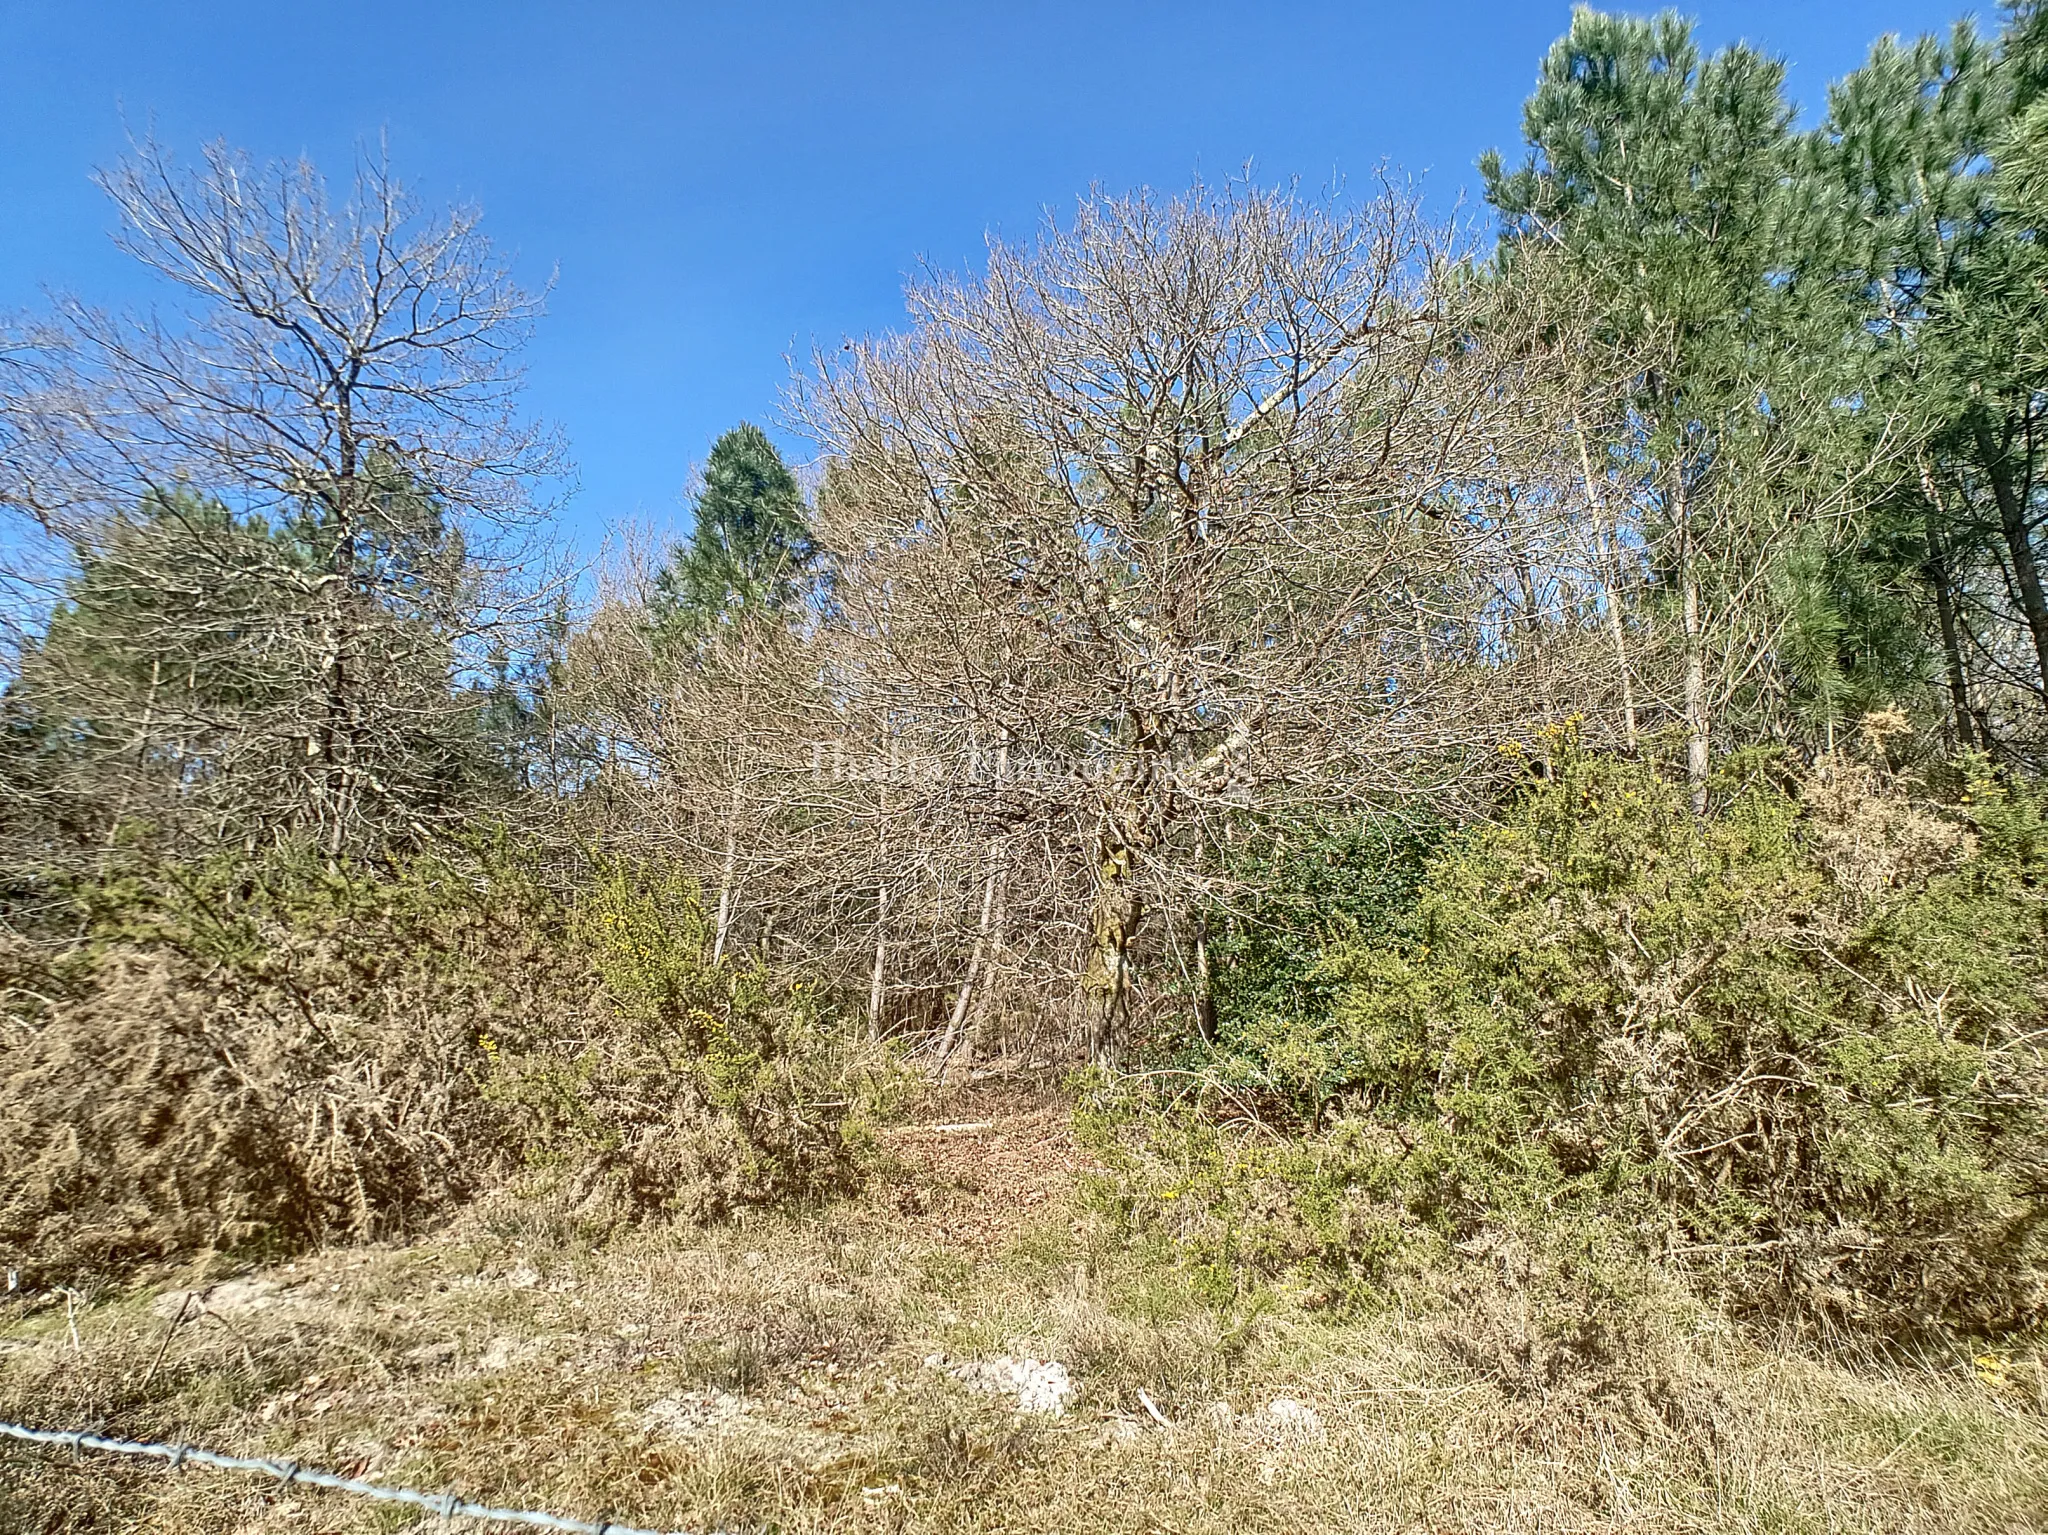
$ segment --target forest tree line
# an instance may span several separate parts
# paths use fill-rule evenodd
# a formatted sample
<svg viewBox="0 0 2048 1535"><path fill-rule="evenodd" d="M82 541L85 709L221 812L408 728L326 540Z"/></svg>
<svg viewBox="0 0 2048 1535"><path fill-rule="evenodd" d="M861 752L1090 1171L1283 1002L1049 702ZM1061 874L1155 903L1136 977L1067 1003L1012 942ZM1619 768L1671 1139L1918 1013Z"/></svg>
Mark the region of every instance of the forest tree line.
<svg viewBox="0 0 2048 1535"><path fill-rule="evenodd" d="M1990 29L1879 43L1802 129L1778 59L1746 44L1703 53L1686 21L1581 11L1542 62L1518 151L1480 160L1490 228L1447 226L1396 179L1321 194L1242 183L1087 197L1025 245L992 244L985 270L913 283L903 330L819 354L792 382L783 420L817 455L793 469L759 426L740 425L713 446L681 545L622 549L581 591L546 550L566 471L560 439L520 411L517 352L539 315L467 210L429 214L374 160L337 201L311 166L260 167L222 147L188 170L151 144L103 177L128 251L164 277L177 306L135 317L72 302L14 331L0 360L0 496L11 510L12 648L0 714L0 879L14 940L48 953L102 921L118 880L171 882L226 855L375 880L500 834L572 906L626 877L715 972L801 980L837 1016L937 1073L978 1052L1128 1064L1192 1059L1321 1126L1336 1105L1395 1102L1419 1080L1342 1032L1378 962L1330 955L1457 875L1471 836L1569 782L1638 800L1642 836L1710 837L1767 782L1804 804L1870 802L1862 855L1813 854L1846 881L1860 856L1903 889L1998 839L1907 801L2020 805L2048 762L2048 14L2028 2ZM2010 900L2039 906L2023 851ZM1662 820L1667 787L1697 825Z"/></svg>

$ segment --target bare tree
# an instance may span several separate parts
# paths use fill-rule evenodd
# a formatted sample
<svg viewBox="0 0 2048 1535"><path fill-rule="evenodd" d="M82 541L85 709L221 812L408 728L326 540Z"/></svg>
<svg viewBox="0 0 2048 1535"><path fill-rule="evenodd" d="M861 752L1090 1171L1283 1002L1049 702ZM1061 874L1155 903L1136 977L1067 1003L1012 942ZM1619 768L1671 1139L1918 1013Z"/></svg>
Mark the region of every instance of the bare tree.
<svg viewBox="0 0 2048 1535"><path fill-rule="evenodd" d="M1203 887L1197 851L1223 820L1274 802L1340 804L1443 790L1494 740L1499 712L1480 685L1514 655L1500 594L1518 524L1482 511L1545 432L1523 386L1545 360L1529 347L1495 347L1462 323L1450 245L1400 194L1358 203L1199 187L1183 199L1095 197L1027 250L996 245L980 280L933 277L911 290L912 330L823 360L796 404L832 461L817 527L836 569L831 671L834 694L885 718L896 741L891 846L950 843L964 908L979 907L991 838L1054 849L1053 889L1079 894L1077 974L1089 1055L1113 1059L1131 1002L1134 948L1149 905L1181 902Z"/></svg>
<svg viewBox="0 0 2048 1535"><path fill-rule="evenodd" d="M24 345L0 390L7 449L0 495L66 551L74 608L86 583L131 628L122 641L149 677L138 698L114 699L98 663L50 656L45 636L30 637L22 674L43 668L57 713L118 715L99 727L114 755L152 764L172 798L231 796L237 836L311 829L332 854L379 827L445 811L437 758L472 725L494 661L500 669L528 643L536 589L518 578L529 566L540 489L564 469L557 438L519 414L517 352L540 308L491 251L472 208L426 217L380 157L364 158L339 205L310 163L259 166L218 143L188 172L153 142L99 178L121 215L120 247L168 280L179 302L161 312L116 315L71 299Z"/></svg>

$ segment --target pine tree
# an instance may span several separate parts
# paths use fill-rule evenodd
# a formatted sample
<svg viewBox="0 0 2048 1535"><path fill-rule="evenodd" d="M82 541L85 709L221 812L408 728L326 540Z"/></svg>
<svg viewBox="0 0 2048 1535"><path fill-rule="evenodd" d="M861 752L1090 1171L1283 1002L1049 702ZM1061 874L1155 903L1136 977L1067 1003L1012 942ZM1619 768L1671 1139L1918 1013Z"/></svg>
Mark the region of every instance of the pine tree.
<svg viewBox="0 0 2048 1535"><path fill-rule="evenodd" d="M1833 87L1828 119L1812 137L1811 164L1833 220L1807 257L1855 305L1857 334L1868 340L1865 389L1907 428L1893 447L1909 468L1889 511L1893 544L1918 546L1915 578L1935 632L1951 739L2008 754L2038 750L2039 701L2048 700L2048 607L2040 542L2048 408L2048 265L2041 256L2048 218L2048 107L2038 103L2048 72L2042 12L2030 4L2016 9L1995 44L1961 23L1944 39L1878 43L1865 66Z"/></svg>
<svg viewBox="0 0 2048 1535"><path fill-rule="evenodd" d="M1869 478L1855 451L1869 436L1857 410L1845 408L1844 312L1837 298L1791 281L1808 230L1793 117L1780 62L1744 45L1703 55L1686 20L1669 11L1647 20L1582 9L1547 56L1523 117L1530 158L1511 172L1495 152L1480 161L1489 199L1502 216L1499 263L1507 279L1537 267L1578 285L1591 312L1600 373L1627 380L1602 458L1637 514L1619 540L1633 549L1650 581L1635 622L1676 639L1675 701L1697 805L1703 805L1713 742L1737 723L1782 730L1801 715L1829 720L1871 690L1865 674L1894 670L1893 644L1860 631L1861 616L1874 611L1868 573L1843 562L1857 540L1849 510Z"/></svg>
<svg viewBox="0 0 2048 1535"><path fill-rule="evenodd" d="M336 594L333 525L314 496L290 519L235 513L220 501L179 488L80 533L70 552L74 571L43 628L19 645L5 702L18 752L0 754L0 781L40 802L46 822L71 827L70 841L102 845L130 818L167 843L201 847L224 837L250 846L318 833L332 796L326 738L342 733L356 781L353 841L361 851L415 838L424 826L455 821L514 787L531 724L522 715L534 678L524 656L463 654L478 625L463 612L475 600L461 540L427 495L395 481L377 500L379 512L355 519L352 583ZM345 659L346 691L332 687L337 653Z"/></svg>
<svg viewBox="0 0 2048 1535"><path fill-rule="evenodd" d="M789 612L801 602L814 559L804 499L794 476L762 428L744 422L723 434L712 447L695 510L696 525L688 546L677 546L668 565L657 575L650 611L656 634L665 641L687 640L721 623L745 616Z"/></svg>
<svg viewBox="0 0 2048 1535"><path fill-rule="evenodd" d="M1938 670L1947 734L1955 747L1982 745L1987 727L1974 696L1965 599L1982 551L1982 535L1960 511L1968 501L1948 468L1958 437L1953 358L1929 342L1959 259L1958 231L1982 227L1989 214L1981 157L2003 111L1992 51L1965 22L1945 40L1926 36L1908 45L1888 37L1876 43L1865 66L1831 86L1828 117L1808 138L1801 180L1809 196L1798 280L1810 287L1830 290L1846 318L1841 329L1867 419L1887 421L1893 429L1868 452L1891 455L1901 469L1864 521L1860 570L1892 592L1891 617L1910 605L1922 616L1921 671Z"/></svg>

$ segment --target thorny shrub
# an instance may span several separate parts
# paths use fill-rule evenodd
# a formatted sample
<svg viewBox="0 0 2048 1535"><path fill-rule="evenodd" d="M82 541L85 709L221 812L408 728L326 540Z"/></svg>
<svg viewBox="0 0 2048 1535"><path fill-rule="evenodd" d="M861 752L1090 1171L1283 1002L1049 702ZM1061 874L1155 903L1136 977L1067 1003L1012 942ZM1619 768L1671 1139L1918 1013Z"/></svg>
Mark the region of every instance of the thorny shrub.
<svg viewBox="0 0 2048 1535"><path fill-rule="evenodd" d="M580 898L571 920L571 935L595 967L606 1006L597 1026L575 1033L556 1029L543 1050L516 1055L485 1039L492 1066L485 1093L518 1116L529 1163L539 1170L559 1169L558 1189L576 1208L605 1221L661 1214L696 1220L718 1219L740 1207L819 1198L857 1187L866 1164L869 1069L803 980L775 975L760 965L710 964L710 933L695 886L660 870L620 867L603 871Z"/></svg>
<svg viewBox="0 0 2048 1535"><path fill-rule="evenodd" d="M2041 1321L2048 1302L2048 836L2039 802L1965 762L1963 792L1937 803L1864 759L1832 755L1805 772L1765 755L1733 758L1715 785L1713 812L1694 816L1683 784L1652 766L1588 756L1564 732L1549 743L1550 772L1495 824L1472 831L1435 856L1412 909L1383 933L1330 944L1317 962L1321 1006L1263 1018L1271 1091L1246 1083L1242 1050L1228 1074L1198 1069L1129 1082L1100 1098L1093 1126L1111 1173L1103 1197L1130 1229L1171 1239L1196 1260L1358 1292L1386 1280L1389 1256L1419 1236L1456 1244L1514 1222L1609 1222L1745 1307L1886 1332L2015 1329ZM1326 1123L1283 1117L1309 1079Z"/></svg>
<svg viewBox="0 0 2048 1535"><path fill-rule="evenodd" d="M701 916L679 888L653 903L613 879L581 902L563 902L505 846L484 840L419 855L382 871L335 869L311 854L284 852L106 874L71 890L75 937L0 948L0 1264L41 1285L211 1250L247 1253L401 1234L512 1178L567 1192L603 1225L656 1213L712 1219L738 1204L832 1191L857 1175L858 1144L845 1133L846 1106L819 1091L830 1031L797 987L703 960Z"/></svg>
<svg viewBox="0 0 2048 1535"><path fill-rule="evenodd" d="M140 865L74 886L75 942L10 945L0 1069L0 1253L34 1280L108 1271L198 1250L296 1246L322 1237L364 1238L398 1234L476 1192L506 1164L505 1128L478 1091L478 1028L526 1034L589 988L560 944L555 904L496 849L422 856L381 874L335 871L303 851L184 865Z"/></svg>

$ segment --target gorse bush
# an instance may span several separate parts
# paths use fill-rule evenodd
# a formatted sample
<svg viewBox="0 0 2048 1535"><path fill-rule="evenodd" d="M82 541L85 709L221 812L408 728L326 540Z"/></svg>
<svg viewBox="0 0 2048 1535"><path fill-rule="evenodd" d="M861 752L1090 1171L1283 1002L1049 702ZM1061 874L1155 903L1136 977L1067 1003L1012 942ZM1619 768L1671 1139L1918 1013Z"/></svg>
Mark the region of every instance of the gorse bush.
<svg viewBox="0 0 2048 1535"><path fill-rule="evenodd" d="M0 1044L0 1261L40 1283L208 1250L256 1251L402 1234L507 1180L532 1179L604 1224L655 1214L712 1219L740 1206L846 1188L860 1167L847 1093L822 1086L838 1071L828 1026L799 986L704 959L702 914L685 886L610 875L567 903L501 844L434 850L377 872L340 869L295 850L188 865L142 866L77 885L69 895L82 940L12 944L1 954L8 1008Z"/></svg>
<svg viewBox="0 0 2048 1535"><path fill-rule="evenodd" d="M1372 1143L1364 1123L1344 1118L1320 1134L1285 1134L1263 1123L1241 1096L1198 1074L1177 1072L1092 1081L1076 1116L1076 1132L1100 1165L1083 1179L1083 1200L1150 1255L1191 1269L1204 1296L1220 1306L1269 1279L1286 1278L1311 1308L1382 1298L1405 1271L1424 1269L1447 1248L1439 1234L1420 1224L1395 1196L1394 1162Z"/></svg>
<svg viewBox="0 0 2048 1535"><path fill-rule="evenodd" d="M1125 1203L1134 1222L1182 1226L1219 1256L1247 1248L1340 1276L1370 1275L1386 1221L1459 1242L1502 1220L1608 1218L1634 1229L1645 1248L1682 1261L1744 1304L1886 1329L2017 1327L2039 1319L2048 1296L2048 1060L2048 843L2038 802L1966 763L1966 789L1947 805L1918 800L1881 768L1837 755L1802 773L1767 755L1732 758L1716 786L1714 813L1695 817L1684 788L1651 767L1589 756L1559 738L1550 773L1499 821L1451 844L1433 862L1411 910L1384 934L1330 945L1316 963L1327 1005L1267 1019L1271 1079L1285 1085L1313 1076L1332 1113L1329 1132L1303 1140L1230 1128L1260 1114L1240 1096L1145 1109L1152 1131L1103 1137L1125 1147ZM1175 1216L1174 1165L1220 1182L1197 1217ZM1297 1239L1291 1252L1248 1214L1260 1198ZM1160 1155L1160 1146L1199 1132L1217 1137L1207 1154Z"/></svg>
<svg viewBox="0 0 2048 1535"><path fill-rule="evenodd" d="M81 941L11 946L7 1032L0 1040L0 1250L32 1277L111 1270L199 1249L294 1246L319 1239L394 1236L472 1196L510 1163L507 1126L479 1091L479 1030L525 1037L590 989L565 946L561 908L499 848L481 847L420 856L376 875L337 870L289 848L257 860L226 856L191 865L139 865L70 888Z"/></svg>
<svg viewBox="0 0 2048 1535"><path fill-rule="evenodd" d="M578 1207L614 1219L665 1213L704 1221L740 1208L845 1192L859 1183L864 1161L864 1067L802 981L772 974L760 965L710 964L711 935L695 887L673 872L620 866L603 872L586 888L571 917L570 933L602 985L601 1023L578 1034L557 1030L543 1048L516 1055L487 1042L493 1065L486 1093L518 1114L529 1163L566 1171L565 1189Z"/></svg>

